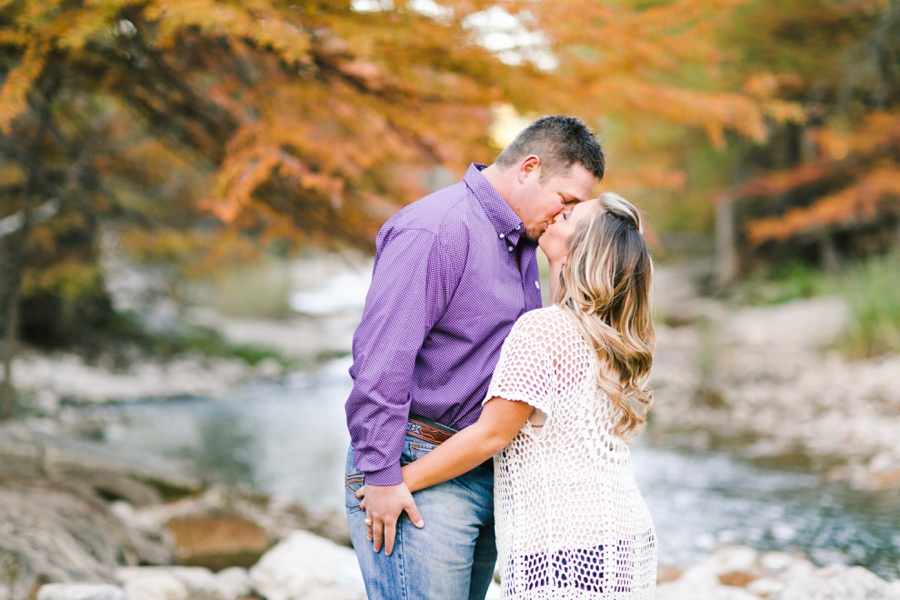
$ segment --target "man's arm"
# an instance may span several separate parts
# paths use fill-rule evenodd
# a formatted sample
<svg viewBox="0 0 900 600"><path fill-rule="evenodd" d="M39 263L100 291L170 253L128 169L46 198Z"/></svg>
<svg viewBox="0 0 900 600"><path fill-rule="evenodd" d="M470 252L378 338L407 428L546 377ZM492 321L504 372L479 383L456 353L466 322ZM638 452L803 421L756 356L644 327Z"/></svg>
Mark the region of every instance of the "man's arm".
<svg viewBox="0 0 900 600"><path fill-rule="evenodd" d="M354 336L354 363L350 373L354 380L354 387L346 404L347 421L354 450L355 466L365 474L365 484L373 486L366 518L372 521L374 551L379 551L383 542L387 554L392 553L396 524L404 510L419 527L422 519L409 492L403 484L400 463L409 412L409 388L417 355L430 330L442 314L452 290L452 273L448 273L440 247L431 231L404 230L389 233L380 248L362 320Z"/></svg>

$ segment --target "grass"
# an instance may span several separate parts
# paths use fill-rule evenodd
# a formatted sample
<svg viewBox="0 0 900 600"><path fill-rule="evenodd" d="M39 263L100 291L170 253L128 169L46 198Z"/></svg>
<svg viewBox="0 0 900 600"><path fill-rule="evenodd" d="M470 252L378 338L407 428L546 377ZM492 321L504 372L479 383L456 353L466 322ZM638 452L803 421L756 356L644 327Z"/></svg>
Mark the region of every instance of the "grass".
<svg viewBox="0 0 900 600"><path fill-rule="evenodd" d="M768 270L761 270L744 281L734 294L739 304L776 305L795 300L838 293L839 283L835 276L798 262L794 262L781 267Z"/></svg>
<svg viewBox="0 0 900 600"><path fill-rule="evenodd" d="M847 355L856 358L861 358L889 354L900 353L900 251L886 256L867 260L851 267L842 277L842 294L848 302L854 319L839 341L839 348Z"/></svg>
<svg viewBox="0 0 900 600"><path fill-rule="evenodd" d="M219 333L213 329L191 326L171 339L173 354L183 352L194 351L207 356L211 356L231 358L239 358L249 365L254 366L268 359L274 360L283 366L292 366L292 361L285 359L281 353L268 347L250 344L231 344Z"/></svg>
<svg viewBox="0 0 900 600"><path fill-rule="evenodd" d="M286 367L296 366L294 361L287 359L278 351L267 347L248 344L234 344L227 341L223 335L211 328L194 325L182 325L169 331L161 332L153 332L146 329L138 315L130 313L118 313L106 329L106 345L108 350L113 350L119 341L133 344L148 354L168 358L186 353L193 352L212 357L237 358L254 367L265 360L271 359ZM128 358L122 357L126 363Z"/></svg>
<svg viewBox="0 0 900 600"><path fill-rule="evenodd" d="M845 299L851 311L851 321L837 343L837 348L849 358L861 358L900 353L900 250L889 254L870 257L848 265L839 272L830 273L795 263L779 270L758 275L746 281L734 295L741 303L771 305L799 299L825 295L837 295Z"/></svg>

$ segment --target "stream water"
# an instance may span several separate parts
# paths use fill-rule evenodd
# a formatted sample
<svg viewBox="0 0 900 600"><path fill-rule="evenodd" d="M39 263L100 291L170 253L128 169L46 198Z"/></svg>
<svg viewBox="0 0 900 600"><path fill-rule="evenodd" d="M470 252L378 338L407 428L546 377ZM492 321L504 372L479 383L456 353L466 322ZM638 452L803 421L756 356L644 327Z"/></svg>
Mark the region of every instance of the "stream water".
<svg viewBox="0 0 900 600"><path fill-rule="evenodd" d="M839 562L862 565L891 581L900 577L900 502L896 494L859 492L840 484L826 482L812 473L759 468L726 452L700 452L651 444L643 436L634 444L633 460L638 482L656 522L661 562L687 566L701 559L718 544L747 544L761 550L801 551L817 563ZM343 404L351 387L346 361L340 359L311 374L299 374L280 382L260 382L234 391L229 397L217 399L193 398L163 401L154 400L86 410L103 412L104 436L110 444L147 450L181 459L200 476L229 483L250 485L267 493L289 497L312 512L343 511L343 464L349 439L344 423Z"/></svg>

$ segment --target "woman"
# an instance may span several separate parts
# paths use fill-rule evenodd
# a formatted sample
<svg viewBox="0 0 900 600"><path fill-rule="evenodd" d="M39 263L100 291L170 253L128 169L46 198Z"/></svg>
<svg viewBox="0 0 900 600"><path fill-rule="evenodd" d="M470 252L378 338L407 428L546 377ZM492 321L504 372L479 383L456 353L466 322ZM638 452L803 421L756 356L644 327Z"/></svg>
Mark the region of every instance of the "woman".
<svg viewBox="0 0 900 600"><path fill-rule="evenodd" d="M504 344L479 420L416 461L403 467L404 481L412 492L442 482L473 469L495 453L495 514L500 568L504 599L645 599L655 597L656 553L654 525L634 480L627 440L644 426L652 395L646 384L655 344L649 305L652 265L639 211L617 194L603 193L598 199L575 206L569 218L552 225L539 242L550 262L552 306L528 312L519 319Z"/></svg>

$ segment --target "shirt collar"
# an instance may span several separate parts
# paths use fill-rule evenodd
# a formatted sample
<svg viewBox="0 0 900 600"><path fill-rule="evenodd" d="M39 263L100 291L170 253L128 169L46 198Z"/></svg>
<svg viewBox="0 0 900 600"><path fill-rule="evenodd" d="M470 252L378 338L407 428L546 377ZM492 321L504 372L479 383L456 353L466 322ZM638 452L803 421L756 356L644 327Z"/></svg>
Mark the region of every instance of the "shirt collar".
<svg viewBox="0 0 900 600"><path fill-rule="evenodd" d="M483 175L481 172L487 165L472 163L469 167L463 180L478 200L500 239L513 246L517 245L524 231L524 226L521 220Z"/></svg>

